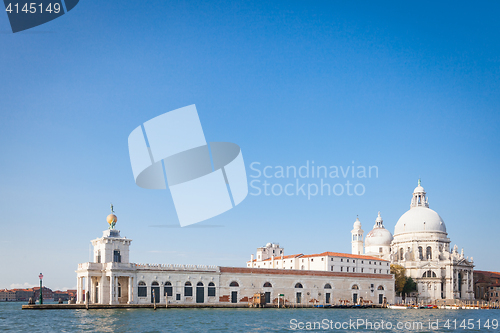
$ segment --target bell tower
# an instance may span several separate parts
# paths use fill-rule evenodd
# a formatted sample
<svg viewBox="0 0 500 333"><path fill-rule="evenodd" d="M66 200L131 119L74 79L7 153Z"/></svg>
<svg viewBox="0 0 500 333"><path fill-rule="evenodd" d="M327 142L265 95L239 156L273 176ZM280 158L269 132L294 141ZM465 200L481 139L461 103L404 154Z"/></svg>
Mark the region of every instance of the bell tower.
<svg viewBox="0 0 500 333"><path fill-rule="evenodd" d="M363 254L363 235L364 231L361 228L361 223L358 217L357 218L353 225L353 230L351 231L352 237L352 254L360 255Z"/></svg>
<svg viewBox="0 0 500 333"><path fill-rule="evenodd" d="M111 211L112 213L107 216L107 221L109 225L108 229L103 232L103 237L95 239L91 241L94 248L94 263L108 263L112 262L123 263L129 263L129 247L132 240L120 236L120 231L114 228L117 221L117 217L114 213L112 204L111 207Z"/></svg>

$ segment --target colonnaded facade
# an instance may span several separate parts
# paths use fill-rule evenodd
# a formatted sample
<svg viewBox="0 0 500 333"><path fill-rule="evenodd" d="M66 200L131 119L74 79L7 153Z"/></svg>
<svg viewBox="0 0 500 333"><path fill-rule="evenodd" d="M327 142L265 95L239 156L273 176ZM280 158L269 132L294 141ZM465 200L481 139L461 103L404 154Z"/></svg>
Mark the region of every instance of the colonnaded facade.
<svg viewBox="0 0 500 333"><path fill-rule="evenodd" d="M231 267L188 265L140 264L131 263L129 259L129 247L132 240L121 236L119 230L113 229L117 219L113 213L108 216L109 229L103 232L103 236L92 241L95 261L79 264L77 272L77 303L118 304L145 304L150 303L171 304L220 303L229 305L250 303L255 293L264 293L266 303L284 302L302 304L333 304L344 303L355 304L361 301L378 304L394 302L394 277L389 272L388 261L377 258L354 258L348 254L341 256L331 252L324 253L319 256L303 256L297 259L296 263L286 270L265 266L259 267L253 264L248 267ZM310 268L317 262L323 262L324 267L330 267L330 262L340 263L345 260L345 269L317 271ZM301 264L308 258L308 268ZM85 301L83 295L88 295Z"/></svg>
<svg viewBox="0 0 500 333"><path fill-rule="evenodd" d="M352 254L381 258L405 267L407 276L411 277L417 284L418 292L418 298L430 302L437 299L455 299L474 300L473 281L473 258L465 257L463 248L460 253L456 244L450 249L450 242L444 221L438 213L429 208L429 201L419 179L418 186L414 189L411 201L410 210L403 214L395 225L394 236L384 227L380 211L373 228L366 236L363 243L363 233L360 220L356 219L351 232Z"/></svg>

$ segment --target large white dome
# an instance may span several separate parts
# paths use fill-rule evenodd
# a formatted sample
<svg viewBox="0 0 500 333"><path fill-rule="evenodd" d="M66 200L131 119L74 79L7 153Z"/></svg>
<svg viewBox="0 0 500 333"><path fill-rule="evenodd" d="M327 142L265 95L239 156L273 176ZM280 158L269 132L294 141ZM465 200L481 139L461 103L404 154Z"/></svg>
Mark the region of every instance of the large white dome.
<svg viewBox="0 0 500 333"><path fill-rule="evenodd" d="M389 230L386 229L382 227L383 228L375 228L369 232L365 238L365 246L390 246L393 239L393 237Z"/></svg>
<svg viewBox="0 0 500 333"><path fill-rule="evenodd" d="M443 220L438 213L431 209L423 206L419 206L417 207L413 207L408 211L400 217L395 227L394 234L395 236L399 234L411 232L441 232L446 233L446 228L445 224Z"/></svg>

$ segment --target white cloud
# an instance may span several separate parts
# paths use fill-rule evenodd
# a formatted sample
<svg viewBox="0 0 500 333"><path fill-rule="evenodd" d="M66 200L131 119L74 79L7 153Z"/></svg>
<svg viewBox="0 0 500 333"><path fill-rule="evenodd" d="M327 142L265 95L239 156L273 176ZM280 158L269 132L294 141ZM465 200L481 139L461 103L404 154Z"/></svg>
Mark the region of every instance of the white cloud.
<svg viewBox="0 0 500 333"><path fill-rule="evenodd" d="M23 284L15 283L11 284L9 289L23 289L32 288L34 285L30 283L26 282Z"/></svg>

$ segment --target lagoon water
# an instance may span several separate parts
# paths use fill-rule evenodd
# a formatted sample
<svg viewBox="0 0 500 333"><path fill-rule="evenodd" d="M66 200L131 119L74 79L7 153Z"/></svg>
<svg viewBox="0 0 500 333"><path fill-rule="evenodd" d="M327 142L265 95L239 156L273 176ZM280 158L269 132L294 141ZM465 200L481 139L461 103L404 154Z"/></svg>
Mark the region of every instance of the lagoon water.
<svg viewBox="0 0 500 333"><path fill-rule="evenodd" d="M121 309L97 310L21 310L21 302L0 302L0 331L13 332L185 332L282 332L299 331L301 326L306 331L357 332L487 332L500 332L500 310L401 310L379 309L332 309L324 308L288 309L156 309ZM372 323L372 328L360 324L367 321ZM438 323L438 328L433 327L429 328L429 321L434 324ZM312 327L315 321L316 329L307 330ZM459 325L466 325L465 329ZM445 326L448 320L449 327ZM401 328L397 328L398 322Z"/></svg>

